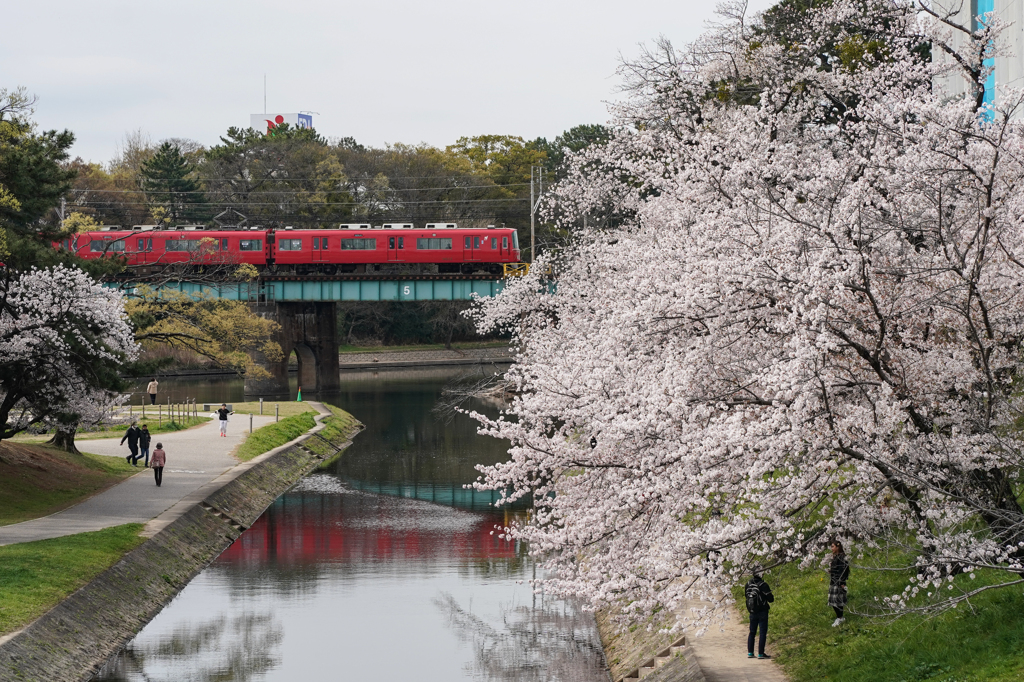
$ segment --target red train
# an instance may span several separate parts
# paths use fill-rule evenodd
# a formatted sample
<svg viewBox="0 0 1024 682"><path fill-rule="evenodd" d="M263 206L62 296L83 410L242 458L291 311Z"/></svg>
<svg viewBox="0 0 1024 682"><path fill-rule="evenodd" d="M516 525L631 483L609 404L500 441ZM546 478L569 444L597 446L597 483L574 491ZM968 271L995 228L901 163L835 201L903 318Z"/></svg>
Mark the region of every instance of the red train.
<svg viewBox="0 0 1024 682"><path fill-rule="evenodd" d="M163 229L152 226L136 226L132 229L107 229L81 233L54 246L74 251L82 258L123 257L129 266L135 266L144 271L182 263L198 265L249 263L270 274L322 274L379 272L502 273L503 264L520 262L520 250L516 230L507 228L460 228L454 223L428 223L421 229L409 224L392 223L374 227L368 224L343 224L333 229L207 229L203 226L183 226Z"/></svg>

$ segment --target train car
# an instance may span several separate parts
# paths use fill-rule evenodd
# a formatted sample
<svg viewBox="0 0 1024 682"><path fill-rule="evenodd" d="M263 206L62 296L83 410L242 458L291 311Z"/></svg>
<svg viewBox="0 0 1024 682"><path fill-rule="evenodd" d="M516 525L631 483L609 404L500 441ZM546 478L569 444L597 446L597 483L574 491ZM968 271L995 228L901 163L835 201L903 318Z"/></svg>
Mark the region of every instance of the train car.
<svg viewBox="0 0 1024 682"><path fill-rule="evenodd" d="M248 263L261 268L266 266L271 252L271 230L141 229L137 230L111 230L96 232L85 232L62 242L61 247L74 251L81 257L87 259L117 256L125 257L129 266L158 266L184 263L204 265Z"/></svg>
<svg viewBox="0 0 1024 682"><path fill-rule="evenodd" d="M345 224L336 229L257 229L207 230L199 226L186 226L170 229L156 229L152 226L139 226L132 230L108 229L81 233L53 246L76 252L82 258L120 257L144 274L148 270L177 264L208 265L249 263L266 272L304 274L320 274L380 272L408 273L502 273L502 264L519 262L520 250L516 231L508 228L460 228L454 223L429 223L419 229L408 223L391 223L375 227L368 224Z"/></svg>
<svg viewBox="0 0 1024 682"><path fill-rule="evenodd" d="M454 223L429 223L420 229L408 224L385 224L379 227L360 226L345 226L338 230L279 230L275 232L272 258L275 269L302 274L309 272L366 272L370 271L411 272L428 272L428 266L435 266L438 273L471 273L481 271L498 274L502 271L502 264L519 262L520 252L516 230L506 228L460 228Z"/></svg>

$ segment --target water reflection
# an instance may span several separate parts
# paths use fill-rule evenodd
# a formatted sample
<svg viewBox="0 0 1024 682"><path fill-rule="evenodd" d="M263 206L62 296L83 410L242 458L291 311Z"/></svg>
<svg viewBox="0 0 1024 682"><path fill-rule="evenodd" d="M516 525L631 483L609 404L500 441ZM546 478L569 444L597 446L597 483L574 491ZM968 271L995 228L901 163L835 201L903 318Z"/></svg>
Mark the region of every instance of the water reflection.
<svg viewBox="0 0 1024 682"><path fill-rule="evenodd" d="M357 416L367 427L331 469L310 476L285 495L150 623L96 679L111 682L249 680L458 680L607 682L594 619L566 603L535 595L527 583L533 571L524 547L502 539L492 530L516 512L491 508L490 500L461 487L476 478L475 464L496 462L505 457L503 444L476 434L476 424L463 415L444 425L430 412L447 381L466 373L444 369L414 372L381 372L344 382L342 391L328 400ZM493 413L493 406L478 404L471 407Z"/></svg>
<svg viewBox="0 0 1024 682"><path fill-rule="evenodd" d="M281 665L280 644L283 638L283 629L271 613L244 614L230 617L220 614L209 619L177 624L172 631L164 636L135 643L108 665L108 670L97 679L162 681L205 680L229 680L241 682L260 679L266 672Z"/></svg>

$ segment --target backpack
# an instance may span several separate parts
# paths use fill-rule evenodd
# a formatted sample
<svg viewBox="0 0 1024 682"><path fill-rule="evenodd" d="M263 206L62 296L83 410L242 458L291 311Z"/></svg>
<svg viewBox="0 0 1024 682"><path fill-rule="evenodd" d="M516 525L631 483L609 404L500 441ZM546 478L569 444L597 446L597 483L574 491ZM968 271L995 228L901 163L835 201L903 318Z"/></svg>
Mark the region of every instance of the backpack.
<svg viewBox="0 0 1024 682"><path fill-rule="evenodd" d="M745 590L746 607L749 612L762 611L766 603L765 597L761 590L762 582L755 583L752 581L747 583Z"/></svg>

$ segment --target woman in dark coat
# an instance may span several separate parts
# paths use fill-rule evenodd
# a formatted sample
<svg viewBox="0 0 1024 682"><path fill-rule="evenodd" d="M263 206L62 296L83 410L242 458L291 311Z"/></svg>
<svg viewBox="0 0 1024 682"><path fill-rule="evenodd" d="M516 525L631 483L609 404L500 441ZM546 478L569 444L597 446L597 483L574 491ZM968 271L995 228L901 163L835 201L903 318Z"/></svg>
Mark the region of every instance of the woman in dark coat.
<svg viewBox="0 0 1024 682"><path fill-rule="evenodd" d="M833 608L836 618L831 626L836 627L845 622L844 609L847 602L847 588L846 583L848 579L850 570L842 543L837 540L832 542L831 549L833 556L830 566L829 573L830 580L828 594L828 605Z"/></svg>

